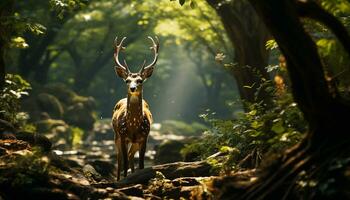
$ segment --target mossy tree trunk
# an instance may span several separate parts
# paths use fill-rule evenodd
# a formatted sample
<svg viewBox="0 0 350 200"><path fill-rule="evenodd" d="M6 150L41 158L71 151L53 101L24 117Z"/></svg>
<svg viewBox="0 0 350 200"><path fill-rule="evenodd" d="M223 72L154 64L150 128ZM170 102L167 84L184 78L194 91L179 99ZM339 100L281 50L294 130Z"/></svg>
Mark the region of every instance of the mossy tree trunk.
<svg viewBox="0 0 350 200"><path fill-rule="evenodd" d="M349 102L347 102L335 93L332 93L326 80L321 60L318 53L316 45L308 33L304 29L299 17L308 17L319 21L328 26L341 41L348 53L350 53L349 38L344 28L335 17L326 12L314 2L287 0L283 1L279 0L250 0L251 3L258 12L274 37L287 61L287 67L292 85L292 90L294 98L309 124L309 129L301 143L291 149L288 150L266 168L264 168L264 174L255 182L243 190L243 192L236 195L236 199L293 199L292 195L294 190L298 187L296 183L302 171L311 179L319 180L320 175L324 177L332 161L349 156L350 138L348 125L349 121L350 109ZM232 195L227 189L222 196L224 198ZM317 196L316 192L307 195L306 199ZM335 194L337 198L344 198L342 193Z"/></svg>

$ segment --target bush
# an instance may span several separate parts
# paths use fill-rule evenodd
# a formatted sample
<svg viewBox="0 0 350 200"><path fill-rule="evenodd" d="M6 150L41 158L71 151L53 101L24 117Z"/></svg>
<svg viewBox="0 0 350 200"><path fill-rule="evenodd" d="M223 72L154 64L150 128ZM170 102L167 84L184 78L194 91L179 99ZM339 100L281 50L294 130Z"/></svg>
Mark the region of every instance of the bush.
<svg viewBox="0 0 350 200"><path fill-rule="evenodd" d="M0 118L4 120L8 121L13 124L15 124L19 123L20 119L24 119L25 121L25 118L20 118L24 115L18 115L18 114L20 110L20 99L21 99L23 95L28 95L28 90L32 89L31 88L29 83L23 79L22 78L21 76L12 74L6 74L4 87L2 91L0 91L0 98L1 96L0 106L1 110L0 111Z"/></svg>
<svg viewBox="0 0 350 200"><path fill-rule="evenodd" d="M204 114L200 116L212 125L212 128L205 132L204 136L198 141L186 146L182 151L182 155L197 153L201 158L205 158L217 152L222 151L223 147L234 149L229 155L222 168L231 170L238 166L241 160L250 156L259 163L264 153L269 152L275 152L280 151L298 142L302 138L302 133L306 131L307 125L303 118L302 114L299 110L288 93L283 98L275 99L275 104L273 108L267 111L258 103L250 104L248 112L238 114L237 119L229 120L216 119L210 114Z"/></svg>

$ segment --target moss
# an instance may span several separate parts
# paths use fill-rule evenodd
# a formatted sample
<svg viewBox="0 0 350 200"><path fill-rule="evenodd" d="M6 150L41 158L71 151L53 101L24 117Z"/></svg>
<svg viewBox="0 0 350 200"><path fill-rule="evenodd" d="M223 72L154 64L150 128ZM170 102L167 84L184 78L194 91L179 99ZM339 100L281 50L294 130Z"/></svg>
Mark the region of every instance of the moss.
<svg viewBox="0 0 350 200"><path fill-rule="evenodd" d="M38 132L41 133L46 133L51 132L53 128L60 126L63 126L68 128L68 126L64 121L60 120L48 119L44 119L46 120L41 120L36 122L35 124Z"/></svg>
<svg viewBox="0 0 350 200"><path fill-rule="evenodd" d="M63 115L64 109L63 111L63 107L58 99L53 95L45 93L40 93L37 97L38 107L39 105L40 110L41 110L48 113L50 116L56 119L61 119Z"/></svg>
<svg viewBox="0 0 350 200"><path fill-rule="evenodd" d="M73 104L74 102L73 100L76 95L77 94L63 84L53 84L46 86L44 89L47 93L55 95L59 100L60 101L66 105Z"/></svg>
<svg viewBox="0 0 350 200"><path fill-rule="evenodd" d="M159 145L157 152L155 156L155 163L157 164L172 163L170 162L182 161L182 157L180 153L181 149L186 145L181 141L175 141L171 140L173 141L167 141Z"/></svg>
<svg viewBox="0 0 350 200"><path fill-rule="evenodd" d="M77 126L85 130L92 130L95 119L93 112L81 103L80 103L72 105L68 108L64 116L64 120L70 124L76 126Z"/></svg>

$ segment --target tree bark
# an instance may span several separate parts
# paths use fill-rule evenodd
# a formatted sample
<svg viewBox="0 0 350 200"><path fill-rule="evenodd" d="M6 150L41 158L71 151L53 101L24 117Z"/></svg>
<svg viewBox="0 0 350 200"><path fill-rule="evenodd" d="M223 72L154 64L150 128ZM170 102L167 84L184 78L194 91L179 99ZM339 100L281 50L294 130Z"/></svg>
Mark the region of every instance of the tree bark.
<svg viewBox="0 0 350 200"><path fill-rule="evenodd" d="M235 77L238 87L240 95L242 100L249 103L261 102L268 107L272 101L270 95L263 89L259 89L262 83L262 79L270 80L270 78L265 67L267 67L269 54L265 47L266 42L269 36L269 34L266 28L259 18L251 5L244 0L239 0L228 2L217 0L207 0L210 6L212 6L220 17L226 31L231 42L235 49L234 54L235 66L232 67L231 73Z"/></svg>
<svg viewBox="0 0 350 200"><path fill-rule="evenodd" d="M5 23L0 23L0 91L3 89L5 82L6 69L5 62L5 52L8 45L10 39L11 25L5 25ZM10 0L6 0L6 1L0 3L0 22L3 22L4 18L9 16L9 15L12 11L14 1Z"/></svg>

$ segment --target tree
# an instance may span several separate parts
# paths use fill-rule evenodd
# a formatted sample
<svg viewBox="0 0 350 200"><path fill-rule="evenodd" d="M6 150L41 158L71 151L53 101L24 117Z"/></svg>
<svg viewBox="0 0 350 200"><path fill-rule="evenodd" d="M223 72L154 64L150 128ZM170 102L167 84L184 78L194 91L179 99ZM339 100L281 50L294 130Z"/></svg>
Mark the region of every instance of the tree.
<svg viewBox="0 0 350 200"><path fill-rule="evenodd" d="M204 2L196 2L195 6L191 8L190 6L181 7L177 2L170 3L150 0L138 5L136 9L140 12L146 13L141 23L156 21L155 30L156 35L164 36L164 43L184 47L179 51L184 51L188 58L194 65L195 70L203 85L207 99L206 108L223 114L223 116L227 116L229 112L225 101L235 99L238 95L227 92L228 91L236 90L236 85L234 79L230 76L229 69L223 63L227 60L232 61L233 55L232 47L226 35L226 33L219 18L211 7ZM163 9L156 9L161 6Z"/></svg>
<svg viewBox="0 0 350 200"><path fill-rule="evenodd" d="M138 38L143 37L145 32L149 29L149 26L138 26L136 22L140 19L140 15L132 15L128 12L117 12L117 11L130 8L129 3L117 1L113 1L109 2L92 2L84 11L77 13L73 20L70 21L66 24L65 29L59 37L70 38L67 43L70 45L66 45L67 41L61 42L61 48L64 53L68 53L74 67L74 90L79 91L83 91L87 89L93 81L96 76L107 64L113 66L112 62L113 48L113 41L116 36L122 37L127 36L127 44L130 45L135 42ZM113 3L113 7L111 7L111 3ZM129 31L132 29L137 31Z"/></svg>
<svg viewBox="0 0 350 200"><path fill-rule="evenodd" d="M5 68L5 52L8 47L9 43L9 37L8 33L12 28L10 24L6 23L8 21L7 17L11 14L13 5L14 2L10 0L5 0L7 1L2 1L0 4L0 91L1 91L4 85L5 81L5 73L6 75Z"/></svg>
<svg viewBox="0 0 350 200"><path fill-rule="evenodd" d="M234 49L234 60L235 64L232 67L231 71L236 80L242 101L243 100L251 103L263 101L263 105L271 106L271 98L265 90L260 88L263 82L263 79L270 80L269 74L267 73L266 68L268 64L269 54L265 46L266 42L269 37L269 33L248 1L244 0L222 1L224 0L207 0L208 4L215 9L220 18Z"/></svg>
<svg viewBox="0 0 350 200"><path fill-rule="evenodd" d="M28 79L33 73L34 75L33 79L40 84L44 84L47 82L49 69L51 65L61 52L59 48L58 53L53 53L54 48L50 48L56 40L55 40L66 22L70 20L74 15L77 12L83 7L87 5L87 2L79 0L74 0L69 2L61 1L45 1L25 2L21 2L17 3L18 9L26 16L41 22L45 27L45 33L39 36L31 34L26 34L24 36L29 44L29 47L22 50L19 55L18 69L21 75Z"/></svg>
<svg viewBox="0 0 350 200"><path fill-rule="evenodd" d="M292 86L292 91L294 98L309 124L309 128L304 139L296 146L288 150L267 166L261 176L240 192L233 194L228 189L222 194L222 198L247 199L290 199L301 198L296 191L301 188L296 182L313 180L317 185L321 185L328 180L330 171L335 162L349 157L349 134L343 134L344 130L348 130L348 117L350 113L349 102L341 96L325 77L325 71L315 43L303 27L300 18L304 17L312 19L322 23L329 28L343 45L346 52L350 54L350 38L344 26L332 15L327 12L314 1L272 0L261 1L257 0L249 0L260 15L278 44L281 51L285 57ZM348 198L344 191L337 193L330 193L330 196L317 196L319 195L327 195L314 188L310 193L305 192L303 198L341 199ZM339 182L342 178L332 176L333 180ZM302 173L307 174L307 179L303 178Z"/></svg>

